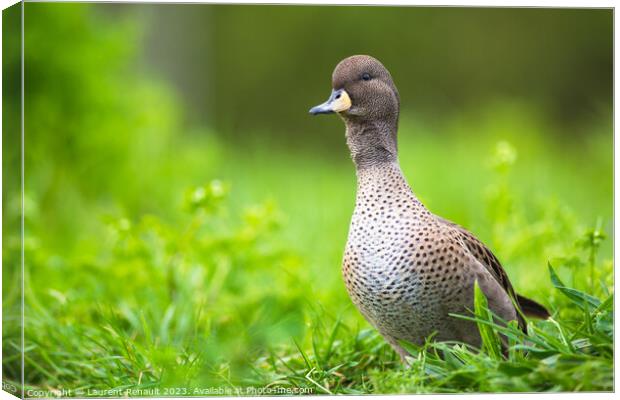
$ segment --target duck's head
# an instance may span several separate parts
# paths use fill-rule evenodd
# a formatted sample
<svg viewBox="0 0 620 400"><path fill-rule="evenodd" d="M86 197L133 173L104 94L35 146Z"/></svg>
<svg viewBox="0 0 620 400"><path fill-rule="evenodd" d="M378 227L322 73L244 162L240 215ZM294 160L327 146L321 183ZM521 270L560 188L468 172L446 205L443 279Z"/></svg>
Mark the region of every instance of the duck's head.
<svg viewBox="0 0 620 400"><path fill-rule="evenodd" d="M312 115L338 113L347 122L357 121L362 122L374 120L398 120L399 106L399 95L388 70L376 59L367 55L355 55L342 60L336 67L332 75L332 92L328 100L322 104L314 107L309 111Z"/></svg>

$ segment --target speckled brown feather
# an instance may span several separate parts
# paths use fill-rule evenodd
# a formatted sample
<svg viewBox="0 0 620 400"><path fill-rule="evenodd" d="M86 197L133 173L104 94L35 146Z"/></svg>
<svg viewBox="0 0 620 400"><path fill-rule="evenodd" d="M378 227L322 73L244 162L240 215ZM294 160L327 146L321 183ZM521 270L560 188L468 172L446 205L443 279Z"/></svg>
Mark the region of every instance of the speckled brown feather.
<svg viewBox="0 0 620 400"><path fill-rule="evenodd" d="M466 246L482 265L486 267L493 276L504 289L513 301L520 307L518 298L506 273L501 264L494 254L478 239L470 232L459 225L439 217L439 219L444 223L452 227L458 231L462 238ZM517 312L517 318L519 326L523 331L527 333L526 321L523 317L522 312Z"/></svg>

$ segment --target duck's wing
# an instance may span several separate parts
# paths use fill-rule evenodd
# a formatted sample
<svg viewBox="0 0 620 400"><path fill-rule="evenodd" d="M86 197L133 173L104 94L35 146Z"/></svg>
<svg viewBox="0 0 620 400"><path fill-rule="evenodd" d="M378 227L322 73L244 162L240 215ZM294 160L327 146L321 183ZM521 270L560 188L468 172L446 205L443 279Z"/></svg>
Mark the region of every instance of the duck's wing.
<svg viewBox="0 0 620 400"><path fill-rule="evenodd" d="M506 273L498 259L485 245L470 232L459 225L439 217L440 222L453 228L458 232L459 236L471 254L482 264L505 291L511 299L515 307L519 326L526 333L526 322L523 316L523 310L520 301L523 297L516 294ZM527 299L530 302L537 304L531 300Z"/></svg>

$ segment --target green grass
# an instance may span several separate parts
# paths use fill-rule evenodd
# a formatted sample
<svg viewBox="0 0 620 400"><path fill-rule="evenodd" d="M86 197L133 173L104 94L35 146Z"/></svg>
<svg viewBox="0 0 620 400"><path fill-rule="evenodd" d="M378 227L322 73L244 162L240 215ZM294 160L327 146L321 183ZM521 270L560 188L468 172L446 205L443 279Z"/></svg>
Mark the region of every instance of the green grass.
<svg viewBox="0 0 620 400"><path fill-rule="evenodd" d="M458 117L439 127L427 128L405 121L401 133L401 163L414 189L433 211L468 226L497 252L518 291L542 302L554 312L551 321L530 321L529 337L514 328L489 327L483 319L478 322L492 339L497 329L511 341L508 358L499 357L491 344L479 352L459 344L429 343L422 349L411 346L412 362L408 369L351 305L341 280L340 266L355 190L354 171L343 145L339 156L321 158L321 148L291 151L255 143L249 138L245 148L235 148L209 138L163 143L174 148L174 157L153 165L145 164L138 187L123 187L120 195L92 200L76 197L75 215L93 216L77 224L74 217L50 227L42 221L28 220L26 256L26 380L28 388L74 390L73 394L112 394L96 390L144 390L146 394L216 394L220 394L385 393L612 390L612 295L613 279L610 242L604 238L611 224L610 170L603 144L610 139L597 133L587 144L562 144L562 152L550 151L558 144L537 133L496 135L495 117L518 132L524 124L536 127L537 121L509 107L471 122L476 137L456 129ZM19 370L17 325L3 325L4 376L15 381ZM54 240L59 226L70 231L60 245ZM16 246L3 253L7 260L18 255ZM550 280L547 262L553 264L558 273ZM19 301L16 292L5 300L5 306ZM137 203L134 208L123 207L124 201Z"/></svg>
<svg viewBox="0 0 620 400"><path fill-rule="evenodd" d="M577 391L611 391L613 379L613 295L609 296L603 301L571 288L563 286L550 265L550 272L556 288L566 296L568 304L578 307L582 312L569 319L560 318L557 313L547 321L530 322L527 335L513 323L499 325L494 322L482 292L476 287L476 316L462 317L477 322L483 338L483 349L479 351L458 343L439 343L428 340L425 346L419 347L402 343L411 355L409 367L402 365L378 335L373 330L353 331L336 321L330 330L319 328L312 334L312 348L307 354L300 348L297 354L275 352L261 360L257 366L260 378L256 383L261 384L270 379L270 385L305 388L313 393L333 394L392 393L427 393ZM499 335L504 335L508 342L508 354L502 355Z"/></svg>

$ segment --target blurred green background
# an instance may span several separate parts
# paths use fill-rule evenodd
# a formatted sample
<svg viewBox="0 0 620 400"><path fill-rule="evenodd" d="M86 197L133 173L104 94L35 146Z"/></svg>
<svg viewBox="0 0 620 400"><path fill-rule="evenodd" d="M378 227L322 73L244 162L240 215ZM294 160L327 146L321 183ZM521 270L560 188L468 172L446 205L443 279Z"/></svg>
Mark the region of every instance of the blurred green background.
<svg viewBox="0 0 620 400"><path fill-rule="evenodd" d="M317 318L340 318L351 326L366 324L350 303L340 278L340 263L354 202L355 175L338 117L311 118L306 111L329 96L331 71L340 59L353 54L370 54L381 60L391 72L400 91L402 107L399 141L401 165L414 190L432 211L471 229L498 254L518 290L553 306L544 266L551 259L579 285L587 285L576 241L588 227L598 226L611 235L613 204L612 55L612 10L386 7L79 4L25 4L26 266L26 383L36 387L123 387L153 382L174 384L238 382L251 376L253 361L270 350L306 342ZM18 326L8 318L19 300L15 267L19 261L19 181L12 178L18 161L19 119L3 118L3 307L4 378L18 379ZM4 116L19 111L18 59L18 15L15 8L3 12ZM612 258L611 239L602 244L603 260ZM611 281L611 266L598 274L605 281Z"/></svg>

